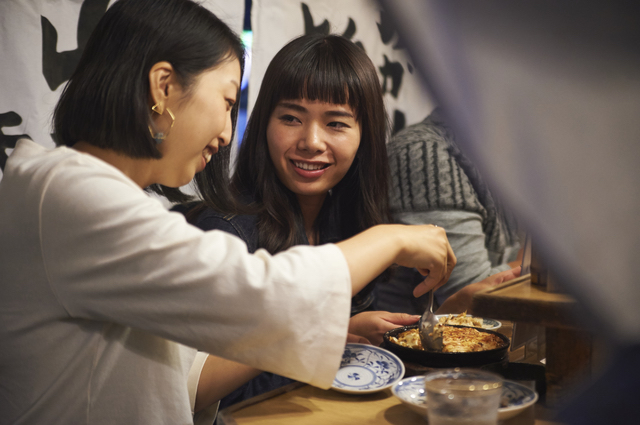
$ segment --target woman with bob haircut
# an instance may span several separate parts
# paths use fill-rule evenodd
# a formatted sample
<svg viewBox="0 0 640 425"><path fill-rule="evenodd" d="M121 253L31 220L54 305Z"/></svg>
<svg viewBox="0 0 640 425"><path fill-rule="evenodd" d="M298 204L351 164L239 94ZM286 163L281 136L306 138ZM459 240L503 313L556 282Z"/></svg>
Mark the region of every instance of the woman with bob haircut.
<svg viewBox="0 0 640 425"><path fill-rule="evenodd" d="M54 112L54 132L58 147L51 150L25 139L19 141L6 164L0 187L0 367L2 378L0 409L4 423L110 423L162 424L191 423L196 395L214 401L230 389L226 362L235 361L328 389L338 368L348 331L350 298L393 263L420 268L428 276L416 291L421 293L445 283L456 261L443 231L430 227L376 226L345 241L316 247L296 247L275 255L262 251L250 255L243 240L223 232L203 232L143 192L150 187L175 199L183 197L175 191L207 167L214 187L208 199L225 199L225 170L215 161L230 143L242 71L243 47L237 36L209 11L189 0L120 0L110 7L98 24ZM195 350L220 356L207 362Z"/></svg>
<svg viewBox="0 0 640 425"><path fill-rule="evenodd" d="M204 202L188 210L186 217L203 230L223 230L245 239L251 253L262 247L273 255L296 245L319 245L338 242L378 225L389 222L388 191L389 171L385 144L388 133L388 122L378 76L375 67L365 52L349 40L339 36L305 35L291 41L278 52L268 66L239 151L232 183L239 205L235 212L221 210L214 202ZM352 299L350 327L351 340L380 345L384 332L398 327L415 323L420 317L406 314L372 311L375 279ZM271 374L263 374L222 401L222 408L291 381ZM199 185L200 192L206 195L209 185Z"/></svg>

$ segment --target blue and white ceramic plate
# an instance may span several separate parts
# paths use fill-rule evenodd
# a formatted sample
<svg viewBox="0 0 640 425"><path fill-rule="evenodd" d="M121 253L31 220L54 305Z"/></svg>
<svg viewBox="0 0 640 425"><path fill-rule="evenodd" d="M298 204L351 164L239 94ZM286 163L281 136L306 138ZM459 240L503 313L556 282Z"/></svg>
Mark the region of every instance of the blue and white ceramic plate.
<svg viewBox="0 0 640 425"><path fill-rule="evenodd" d="M501 402L501 406L498 411L498 419L503 420L508 419L520 413L528 407L534 404L538 399L538 394L533 390L523 385L513 381L505 380L503 384L503 393ZM424 386L424 376L416 376L403 379L392 387L392 393L411 409L425 417L427 410L427 401Z"/></svg>
<svg viewBox="0 0 640 425"><path fill-rule="evenodd" d="M483 318L483 324L482 328L484 329L493 330L500 328L503 324L499 321L494 319L487 318ZM436 315L436 319L440 320L440 318L445 317L445 318L449 316L448 314L444 314L442 315ZM468 315L466 316L468 317L472 317L474 316ZM454 316L458 316L455 314L451 315Z"/></svg>
<svg viewBox="0 0 640 425"><path fill-rule="evenodd" d="M364 344L348 343L345 348L340 368L335 377L331 388L340 392L358 394L374 393L391 387L403 378L405 371L404 363L396 355L380 347Z"/></svg>

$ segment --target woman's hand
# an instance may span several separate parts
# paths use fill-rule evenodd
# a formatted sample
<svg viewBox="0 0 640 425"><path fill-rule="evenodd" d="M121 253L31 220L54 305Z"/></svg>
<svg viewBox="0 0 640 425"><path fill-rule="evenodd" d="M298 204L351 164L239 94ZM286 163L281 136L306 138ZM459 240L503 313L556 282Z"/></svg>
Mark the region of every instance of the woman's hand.
<svg viewBox="0 0 640 425"><path fill-rule="evenodd" d="M347 343L354 343L367 344L371 345L371 342L366 338L355 334L349 333L347 335Z"/></svg>
<svg viewBox="0 0 640 425"><path fill-rule="evenodd" d="M415 288L414 293L416 297L441 286L447 281L456 263L456 258L446 236L444 229L431 225L407 225L391 224L374 226L355 236L337 244L342 251L349 267L354 295L377 276L394 263L411 268L415 267L427 278Z"/></svg>
<svg viewBox="0 0 640 425"><path fill-rule="evenodd" d="M404 249L396 260L396 264L407 267L415 267L422 275L426 276L425 280L414 288L413 295L417 298L432 289L434 290L445 284L457 262L455 255L450 245L444 229L433 225L413 225L404 227L405 235Z"/></svg>
<svg viewBox="0 0 640 425"><path fill-rule="evenodd" d="M521 266L489 276L481 281L468 285L458 291L449 297L437 310L436 314L456 314L466 311L472 315L471 307L473 295L478 291L497 286L502 283L519 277L521 272Z"/></svg>
<svg viewBox="0 0 640 425"><path fill-rule="evenodd" d="M414 324L420 319L420 316L416 316L403 313L392 313L384 311L365 311L350 318L349 327L349 334L365 338L372 344L377 346L381 344L383 340L383 335L388 331L403 326Z"/></svg>

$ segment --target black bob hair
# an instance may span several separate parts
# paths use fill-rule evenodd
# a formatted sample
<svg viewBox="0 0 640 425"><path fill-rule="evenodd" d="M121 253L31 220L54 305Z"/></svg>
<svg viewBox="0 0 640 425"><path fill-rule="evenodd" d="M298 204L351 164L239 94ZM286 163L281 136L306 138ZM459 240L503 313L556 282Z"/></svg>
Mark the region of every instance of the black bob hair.
<svg viewBox="0 0 640 425"><path fill-rule="evenodd" d="M239 37L224 23L211 12L190 0L119 0L108 9L92 33L77 67L65 88L55 109L53 120L54 139L57 145L73 146L76 142L81 141L135 158L160 158L161 154L148 128L150 122L149 91L149 73L152 66L161 61L168 61L175 70L178 81L187 92L200 74L229 60L238 59L243 70L244 64L244 47ZM226 170L216 174L218 193L224 199L228 183L229 145L214 156L216 168ZM181 202L190 199L178 189L153 184L151 189L173 201ZM235 103L232 113L234 133L239 101Z"/></svg>

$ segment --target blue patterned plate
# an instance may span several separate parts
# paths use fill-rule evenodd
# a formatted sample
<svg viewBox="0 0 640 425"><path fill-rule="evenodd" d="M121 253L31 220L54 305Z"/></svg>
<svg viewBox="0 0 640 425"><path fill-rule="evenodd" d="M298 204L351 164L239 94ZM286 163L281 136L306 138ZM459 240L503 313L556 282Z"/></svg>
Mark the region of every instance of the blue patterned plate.
<svg viewBox="0 0 640 425"><path fill-rule="evenodd" d="M538 394L533 390L523 385L513 381L505 380L503 384L503 393L501 402L501 406L498 410L498 419L503 420L508 419L522 412L523 410L532 405L538 400ZM426 416L427 410L427 402L424 387L424 376L416 376L403 379L392 387L392 393L411 409L423 416Z"/></svg>
<svg viewBox="0 0 640 425"><path fill-rule="evenodd" d="M382 348L372 345L350 343L346 345L340 367L331 388L340 392L358 394L374 393L393 386L404 377L405 369L403 362L394 354Z"/></svg>
<svg viewBox="0 0 640 425"><path fill-rule="evenodd" d="M503 324L499 321L494 319L487 318L483 318L483 324L482 328L484 329L493 330L500 328ZM450 315L446 314L441 314L443 315L437 315L435 316L439 321L441 317L447 317ZM474 317L471 315L465 315L468 317ZM453 317L457 316L457 314L452 314Z"/></svg>

